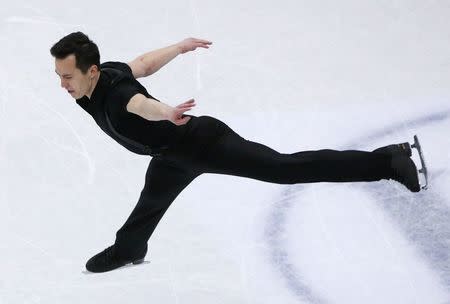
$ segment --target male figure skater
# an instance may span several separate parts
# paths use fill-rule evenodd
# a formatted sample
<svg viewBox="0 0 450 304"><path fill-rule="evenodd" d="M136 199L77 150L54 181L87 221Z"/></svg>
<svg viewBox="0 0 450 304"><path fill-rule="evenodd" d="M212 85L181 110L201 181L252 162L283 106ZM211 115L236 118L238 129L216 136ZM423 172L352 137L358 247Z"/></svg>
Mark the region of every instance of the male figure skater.
<svg viewBox="0 0 450 304"><path fill-rule="evenodd" d="M143 262L147 252L147 243L155 228L165 212L181 191L198 176L204 173L217 173L251 178L273 183L286 184L324 182L340 182L377 181L383 179L392 179L401 183L414 193L420 191L417 169L411 158L411 149L408 143L388 145L371 152L349 150L345 151L325 150L300 152L289 154L280 153L262 144L244 139L223 122L210 116L196 116L183 114L196 106L193 99L172 107L152 97L136 78L149 76L180 54L200 48L208 48L212 43L205 40L190 38L170 46L146 53L128 63L116 62L100 63L100 55L96 44L81 32L75 32L64 37L52 46L50 51L55 60L55 67L63 88L75 99L77 104L92 116L102 130L127 149L135 153L152 156L145 178L145 183L136 206L122 227L117 231L115 243L90 259L86 265L87 270L94 272L106 272L130 263L137 264Z"/></svg>

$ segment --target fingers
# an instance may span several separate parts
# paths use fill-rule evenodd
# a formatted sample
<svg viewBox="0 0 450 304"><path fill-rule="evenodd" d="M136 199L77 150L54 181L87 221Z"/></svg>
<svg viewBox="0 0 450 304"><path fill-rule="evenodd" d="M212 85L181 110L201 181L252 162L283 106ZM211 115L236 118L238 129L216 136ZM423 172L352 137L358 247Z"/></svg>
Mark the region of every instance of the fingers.
<svg viewBox="0 0 450 304"><path fill-rule="evenodd" d="M177 106L176 108L180 109L185 108L191 108L195 106L196 104L195 105L195 101L193 98Z"/></svg>
<svg viewBox="0 0 450 304"><path fill-rule="evenodd" d="M181 117L183 114L184 113L191 110L193 108L181 108L183 109L178 109L177 112L177 117Z"/></svg>
<svg viewBox="0 0 450 304"><path fill-rule="evenodd" d="M185 107L177 107L175 110L175 120L179 121L185 112L190 111L192 108L192 106L187 106Z"/></svg>
<svg viewBox="0 0 450 304"><path fill-rule="evenodd" d="M190 38L186 40L191 44L192 49L190 50L194 50L199 47L208 49L212 42L207 40L194 38Z"/></svg>
<svg viewBox="0 0 450 304"><path fill-rule="evenodd" d="M179 105L174 109L173 118L173 123L177 125L181 125L185 124L189 121L190 117L189 116L183 117L182 118L183 114L184 113L191 110L195 105L195 100L192 98L187 101Z"/></svg>
<svg viewBox="0 0 450 304"><path fill-rule="evenodd" d="M181 113L180 112L192 109L194 106L195 108L195 104L191 105L181 105L176 107L177 113Z"/></svg>
<svg viewBox="0 0 450 304"><path fill-rule="evenodd" d="M194 42L202 44L211 45L212 43L211 41L205 40L204 39L192 38Z"/></svg>
<svg viewBox="0 0 450 304"><path fill-rule="evenodd" d="M187 123L191 118L192 117L187 116L180 119L177 119L175 123L177 125L183 125Z"/></svg>
<svg viewBox="0 0 450 304"><path fill-rule="evenodd" d="M211 46L212 42L206 41L200 41L202 42L198 42L198 47L200 47L208 49L209 47L210 44Z"/></svg>

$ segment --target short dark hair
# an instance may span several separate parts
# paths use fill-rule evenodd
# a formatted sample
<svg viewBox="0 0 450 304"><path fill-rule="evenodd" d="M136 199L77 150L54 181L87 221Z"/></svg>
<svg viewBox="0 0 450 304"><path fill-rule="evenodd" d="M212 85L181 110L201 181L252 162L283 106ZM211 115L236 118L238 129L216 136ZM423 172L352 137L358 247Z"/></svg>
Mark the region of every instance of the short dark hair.
<svg viewBox="0 0 450 304"><path fill-rule="evenodd" d="M91 66L96 65L99 69L100 65L100 54L97 46L88 36L81 32L74 32L66 36L61 39L51 47L50 52L52 56L58 59L63 59L72 54L74 54L76 59L76 67L82 71L82 73L86 73Z"/></svg>

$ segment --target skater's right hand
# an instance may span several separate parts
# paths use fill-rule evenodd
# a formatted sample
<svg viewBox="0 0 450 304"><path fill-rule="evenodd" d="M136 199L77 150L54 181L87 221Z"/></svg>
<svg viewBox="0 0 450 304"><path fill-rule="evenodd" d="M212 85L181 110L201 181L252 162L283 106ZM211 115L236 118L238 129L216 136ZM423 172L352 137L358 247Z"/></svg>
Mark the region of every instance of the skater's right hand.
<svg viewBox="0 0 450 304"><path fill-rule="evenodd" d="M190 117L188 116L183 116L183 114L187 111L191 110L196 104L194 99L191 99L171 109L168 114L168 118L166 118L177 126L186 124L190 119Z"/></svg>

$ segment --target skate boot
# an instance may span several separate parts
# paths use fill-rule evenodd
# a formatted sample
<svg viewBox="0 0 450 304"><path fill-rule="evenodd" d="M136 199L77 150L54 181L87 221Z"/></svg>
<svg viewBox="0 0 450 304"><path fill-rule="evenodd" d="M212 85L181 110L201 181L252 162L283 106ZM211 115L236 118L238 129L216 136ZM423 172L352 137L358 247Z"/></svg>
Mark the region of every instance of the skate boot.
<svg viewBox="0 0 450 304"><path fill-rule="evenodd" d="M390 179L396 180L413 192L419 192L421 188L419 182L418 172L415 164L412 159L405 155L399 155L397 154L392 157L391 163L392 175Z"/></svg>
<svg viewBox="0 0 450 304"><path fill-rule="evenodd" d="M119 257L116 252L114 244L101 252L90 258L86 264L86 268L88 271L97 273L110 271L123 266L130 263L135 264L139 264L144 262L144 259L147 252L147 244L142 254L133 258L127 258Z"/></svg>
<svg viewBox="0 0 450 304"><path fill-rule="evenodd" d="M408 142L404 142L406 143L394 144L379 148L373 151L373 152L386 154L390 154L393 156L396 154L402 154L407 156L410 157L412 156L412 152L410 144Z"/></svg>

